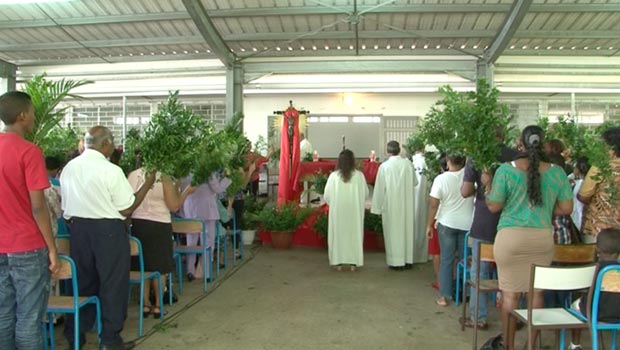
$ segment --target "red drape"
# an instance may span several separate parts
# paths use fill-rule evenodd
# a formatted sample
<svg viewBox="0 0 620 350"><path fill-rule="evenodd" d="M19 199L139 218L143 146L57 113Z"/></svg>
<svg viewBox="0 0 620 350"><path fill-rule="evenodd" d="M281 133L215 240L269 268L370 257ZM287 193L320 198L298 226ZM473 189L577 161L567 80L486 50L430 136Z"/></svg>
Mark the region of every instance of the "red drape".
<svg viewBox="0 0 620 350"><path fill-rule="evenodd" d="M279 166L278 204L284 203L294 199L294 186L293 179L297 172L297 168L300 162L300 147L299 124L299 113L295 108L290 107L283 113L283 119L281 133L280 161ZM293 131L292 140L290 140L288 132L289 126L289 119L292 119L293 126ZM289 143L292 143L292 155L289 148Z"/></svg>

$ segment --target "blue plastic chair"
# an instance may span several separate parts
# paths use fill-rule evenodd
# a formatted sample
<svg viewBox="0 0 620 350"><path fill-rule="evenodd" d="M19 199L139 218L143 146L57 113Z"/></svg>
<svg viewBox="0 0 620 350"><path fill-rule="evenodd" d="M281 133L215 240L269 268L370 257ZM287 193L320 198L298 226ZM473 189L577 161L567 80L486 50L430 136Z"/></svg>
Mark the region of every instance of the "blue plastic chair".
<svg viewBox="0 0 620 350"><path fill-rule="evenodd" d="M593 290L592 302L587 304L591 306L591 310L587 313L591 315L589 323L592 340L592 350L599 350L599 331L612 331L612 341L611 350L617 350L617 331L620 330L620 323L612 323L598 322L600 297L601 292L616 293L620 293L620 265L613 265L602 268L597 275Z"/></svg>
<svg viewBox="0 0 620 350"><path fill-rule="evenodd" d="M162 281L160 272L154 271L144 271L144 263L142 247L140 240L136 237L130 236L130 248L131 256L137 256L139 260L139 271L130 271L130 293L132 285L137 284L140 286L139 302L139 322L138 335L143 336L143 326L144 292L144 287L145 281L148 281L152 279L156 279L158 283L159 300L160 310L160 320L163 321L165 312L164 310L163 293Z"/></svg>
<svg viewBox="0 0 620 350"><path fill-rule="evenodd" d="M69 256L63 255L59 255L60 265L60 272L53 277L62 280L69 280L72 286L73 295L69 296L50 296L46 312L48 317L47 327L43 323L44 347L47 350L47 328L49 328L49 336L51 340L51 350L55 349L55 341L53 318L53 314L61 313L64 314L73 314L75 319L74 324L74 349L80 350L80 316L79 311L81 308L90 304L94 304L96 309L97 334L101 335L101 308L98 296L81 296L77 295L78 287L78 278L75 263Z"/></svg>
<svg viewBox="0 0 620 350"><path fill-rule="evenodd" d="M470 232L467 232L464 237L464 241L462 259L457 263L456 282L455 295L454 297L455 305L459 305L461 301L462 290L464 290L466 283L469 278L470 274L470 269L468 266L468 253L470 248L469 243Z"/></svg>
<svg viewBox="0 0 620 350"><path fill-rule="evenodd" d="M173 218L172 223L174 233L189 235L190 234L200 234L200 241L202 245L192 246L186 246L178 244L175 246L174 250L177 255L177 265L180 266L180 255L185 254L202 254L203 264L204 271L212 271L211 261L213 252L212 248L206 245L206 226L204 221L200 219L195 219ZM207 274L203 272L203 288L205 293L207 290Z"/></svg>

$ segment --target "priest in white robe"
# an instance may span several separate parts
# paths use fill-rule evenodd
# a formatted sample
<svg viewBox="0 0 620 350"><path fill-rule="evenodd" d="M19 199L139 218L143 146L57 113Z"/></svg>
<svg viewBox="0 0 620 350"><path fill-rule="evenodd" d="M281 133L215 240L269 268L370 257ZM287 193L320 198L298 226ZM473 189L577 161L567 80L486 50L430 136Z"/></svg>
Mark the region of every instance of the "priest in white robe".
<svg viewBox="0 0 620 350"><path fill-rule="evenodd" d="M355 169L355 159L352 151L345 149L339 155L336 171L332 172L328 178L324 193L324 199L329 204L328 243L329 264L336 267L338 271L342 269L341 265L348 264L352 272L356 267L363 266L363 228L365 205L365 201L368 194L368 187L363 173Z"/></svg>
<svg viewBox="0 0 620 350"><path fill-rule="evenodd" d="M413 240L414 234L413 215L415 211L414 204L414 187L418 184L414 172L413 164L408 160L400 156L400 144L396 141L390 141L387 145L387 152L390 157L379 168L374 187L371 213L382 215L387 265L392 269L400 270L404 268L411 268L413 261Z"/></svg>
<svg viewBox="0 0 620 350"><path fill-rule="evenodd" d="M415 211L413 213L414 227L413 250L413 263L424 263L428 261L428 240L426 236L426 231L428 204L428 199L430 188L428 178L424 173L427 167L424 155L424 148L416 151L412 158L412 162L414 167L417 184L414 188Z"/></svg>

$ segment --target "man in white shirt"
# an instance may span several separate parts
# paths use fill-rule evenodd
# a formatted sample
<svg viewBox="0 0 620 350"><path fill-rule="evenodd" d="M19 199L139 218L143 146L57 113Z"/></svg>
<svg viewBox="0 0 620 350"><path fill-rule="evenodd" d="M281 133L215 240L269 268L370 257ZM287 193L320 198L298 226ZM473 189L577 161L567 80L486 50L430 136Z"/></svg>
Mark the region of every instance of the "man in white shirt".
<svg viewBox="0 0 620 350"><path fill-rule="evenodd" d="M306 137L304 133L300 133L300 140L301 138L300 145L300 155L301 159L304 159L308 153L312 155L314 150L312 145Z"/></svg>
<svg viewBox="0 0 620 350"><path fill-rule="evenodd" d="M413 163L400 156L400 144L396 141L390 141L387 145L388 160L381 164L378 171L373 192L371 213L382 215L386 256L386 260L390 269L399 270L406 268L411 268L414 260L413 241L414 230L412 213L415 213L414 202L414 187L418 184L414 172Z"/></svg>
<svg viewBox="0 0 620 350"><path fill-rule="evenodd" d="M102 126L94 126L85 135L85 151L67 164L60 177L64 218L69 221L71 256L75 261L79 278L79 295L98 295L101 301L102 323L101 342L100 349L114 350L132 348L134 343L124 343L120 335L127 314L129 282L130 258L129 243L124 221L140 204L155 181L154 173L149 174L144 185L134 194L132 188L121 169L107 160L114 150L114 141L110 130ZM95 308L90 306L83 309L80 315L80 330L84 332L92 328L95 320ZM74 342L74 317L69 315L65 328L65 334L72 350ZM84 333L80 333L80 344L85 343Z"/></svg>

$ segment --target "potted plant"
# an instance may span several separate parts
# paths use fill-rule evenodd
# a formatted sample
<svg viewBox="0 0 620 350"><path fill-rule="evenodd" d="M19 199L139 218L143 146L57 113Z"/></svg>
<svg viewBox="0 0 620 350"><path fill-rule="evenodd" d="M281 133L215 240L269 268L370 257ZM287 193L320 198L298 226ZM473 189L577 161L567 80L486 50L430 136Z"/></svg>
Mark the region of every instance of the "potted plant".
<svg viewBox="0 0 620 350"><path fill-rule="evenodd" d="M262 211L266 205L267 201L253 196L247 196L244 201L244 209L242 219L242 240L244 245L251 245L254 241L259 222L260 222L259 215Z"/></svg>
<svg viewBox="0 0 620 350"><path fill-rule="evenodd" d="M316 220L312 226L313 230L317 232L321 238L322 240L326 241L328 237L329 223L328 213L322 212L316 217Z"/></svg>
<svg viewBox="0 0 620 350"><path fill-rule="evenodd" d="M374 214L367 210L366 210L364 218L364 230L375 234L377 246L378 246L380 250L383 250L385 246L383 234L383 230L382 219L381 215Z"/></svg>
<svg viewBox="0 0 620 350"><path fill-rule="evenodd" d="M270 233L273 247L277 249L289 249L292 242L292 236L295 230L303 221L309 212L308 211L298 207L296 203L292 202L282 204L278 207L265 207L259 215L260 225L262 228Z"/></svg>

